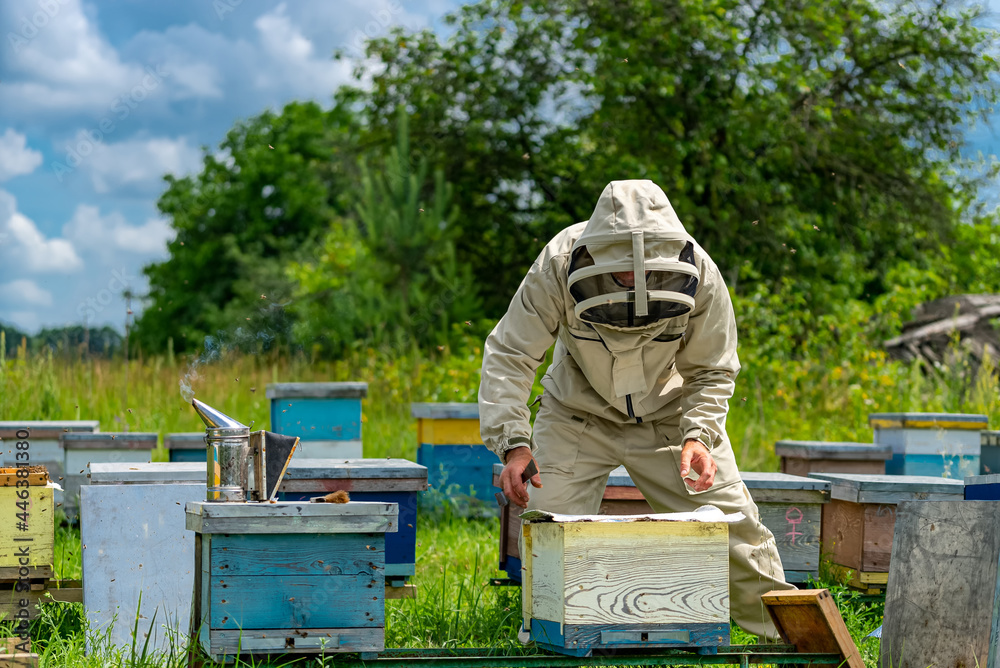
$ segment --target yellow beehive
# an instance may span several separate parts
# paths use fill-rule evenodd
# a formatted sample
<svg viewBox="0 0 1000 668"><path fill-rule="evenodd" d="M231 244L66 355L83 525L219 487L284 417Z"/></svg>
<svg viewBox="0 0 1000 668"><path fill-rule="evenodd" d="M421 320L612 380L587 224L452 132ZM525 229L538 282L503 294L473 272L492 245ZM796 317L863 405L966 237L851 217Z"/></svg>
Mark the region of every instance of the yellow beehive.
<svg viewBox="0 0 1000 668"><path fill-rule="evenodd" d="M631 647L709 647L729 644L728 525L724 522L671 521L635 521L635 517L623 517L618 521L530 521L524 524L524 575L522 598L525 627L538 644L558 652L587 657L592 650Z"/></svg>
<svg viewBox="0 0 1000 668"><path fill-rule="evenodd" d="M12 581L23 577L20 568L25 564L21 561L26 550L30 579L46 579L51 577L54 554L54 520L53 487L49 486L48 474L43 467L31 467L28 477L18 478L16 468L0 468L0 581ZM17 480L28 480L28 487L17 487ZM26 490L28 498L21 498Z"/></svg>

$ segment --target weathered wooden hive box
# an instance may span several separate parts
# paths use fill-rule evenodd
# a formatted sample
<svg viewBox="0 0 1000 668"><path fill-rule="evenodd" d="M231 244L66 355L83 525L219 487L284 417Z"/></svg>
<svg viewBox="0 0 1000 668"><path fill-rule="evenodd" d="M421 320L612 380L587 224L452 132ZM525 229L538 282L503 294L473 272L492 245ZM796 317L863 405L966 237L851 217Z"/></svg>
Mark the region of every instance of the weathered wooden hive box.
<svg viewBox="0 0 1000 668"><path fill-rule="evenodd" d="M120 648L130 648L134 630L149 640L149 648L165 652L174 649L179 635L188 631L194 578L194 533L186 528L185 504L205 499L207 474L204 447L201 462L93 463L90 467L90 484L80 488L81 543L88 545L82 556L85 612L91 628L107 636L111 643Z"/></svg>
<svg viewBox="0 0 1000 668"><path fill-rule="evenodd" d="M590 656L594 650L676 647L711 648L729 644L729 570L728 525L723 521L664 521L665 515L629 516L555 516L527 519L524 526L525 572L522 596L524 627L540 647L575 656ZM535 511L524 517L546 515Z"/></svg>
<svg viewBox="0 0 1000 668"><path fill-rule="evenodd" d="M0 468L0 504L7 510L8 518L0 524L0 616L11 621L19 611L22 598L27 601L28 619L35 619L38 615L37 603L45 594L46 581L53 576L54 544L54 489L43 467L29 468L27 475L18 476L16 467ZM18 591L18 579L27 578L31 584L30 591ZM18 481L27 481L27 486L17 487Z"/></svg>
<svg viewBox="0 0 1000 668"><path fill-rule="evenodd" d="M869 415L869 422L874 431L874 442L892 446L893 457L886 465L886 473L893 475L937 476L962 480L967 476L980 474L981 432L988 427L987 416L979 414L923 413L882 413Z"/></svg>
<svg viewBox="0 0 1000 668"><path fill-rule="evenodd" d="M397 530L396 504L361 502L341 504L284 502L274 503L219 503L193 502L186 505L187 528L195 532L195 575L193 617L201 646L214 661L233 661L238 654L308 654L342 652L377 652L384 649L384 593L385 533Z"/></svg>
<svg viewBox="0 0 1000 668"><path fill-rule="evenodd" d="M814 472L871 474L885 475L886 461L892 458L892 448L889 444L782 440L775 443L775 452L780 458L780 468L782 473L801 476L806 476Z"/></svg>
<svg viewBox="0 0 1000 668"><path fill-rule="evenodd" d="M64 433L59 437L65 454L64 509L68 517L75 517L79 507L80 486L88 483L88 467L93 463L150 463L153 449L157 447L158 433L102 433Z"/></svg>
<svg viewBox="0 0 1000 668"><path fill-rule="evenodd" d="M385 579L390 586L401 586L414 574L419 493L428 488L426 467L401 459L293 459L279 488L279 498L286 501L305 500L340 490L348 491L351 501L395 503L398 508L398 531L385 535Z"/></svg>
<svg viewBox="0 0 1000 668"><path fill-rule="evenodd" d="M819 573L822 515L823 505L830 500L831 483L827 480L777 473L742 472L742 478L758 508L761 521L774 535L787 582L806 583L809 577L817 578Z"/></svg>
<svg viewBox="0 0 1000 668"><path fill-rule="evenodd" d="M359 458L363 457L362 436L362 399L367 396L368 384L361 382L322 382L318 383L276 383L266 385L266 395L270 402L271 431L280 434L299 437L301 439L294 458Z"/></svg>
<svg viewBox="0 0 1000 668"><path fill-rule="evenodd" d="M617 468L610 474L599 511L600 515L638 515L652 512L648 503L632 481L626 469L622 466ZM519 538L521 523L519 516L525 509L512 503L504 508L500 508L501 530L499 556L499 569L505 571L510 579L519 583L522 578L522 564L519 549ZM504 465L496 461L493 466L493 482L494 492L500 490L500 476Z"/></svg>
<svg viewBox="0 0 1000 668"><path fill-rule="evenodd" d="M429 486L442 492L457 494L467 509L480 508L493 502L491 486L493 465L498 459L481 441L478 403L413 403L411 407L411 416L417 419L418 441L417 462L427 468Z"/></svg>
<svg viewBox="0 0 1000 668"><path fill-rule="evenodd" d="M993 431L985 430L981 432L981 449L980 472L981 475L1000 473L1000 431Z"/></svg>
<svg viewBox="0 0 1000 668"><path fill-rule="evenodd" d="M832 482L830 502L823 507L822 532L823 549L835 566L853 571L851 582L853 586L864 589L884 587L887 582L894 531L897 504L903 501L919 500L938 501L961 500L964 496L964 483L960 480L926 476L910 476L816 473L812 476Z"/></svg>
<svg viewBox="0 0 1000 668"><path fill-rule="evenodd" d="M965 477L964 498L968 500L1000 501L1000 474L995 474L972 476Z"/></svg>
<svg viewBox="0 0 1000 668"><path fill-rule="evenodd" d="M168 451L170 462L207 462L205 431L167 434L164 438L164 446Z"/></svg>
<svg viewBox="0 0 1000 668"><path fill-rule="evenodd" d="M65 456L60 439L63 434L74 433L93 433L99 430L99 421L0 421L0 447L2 447L4 466L17 466L15 443L19 440L28 440L30 463L34 465L46 466L51 481L63 486L65 473ZM63 503L63 491L55 490L55 503ZM27 439L21 439L17 435L26 431L30 434Z"/></svg>

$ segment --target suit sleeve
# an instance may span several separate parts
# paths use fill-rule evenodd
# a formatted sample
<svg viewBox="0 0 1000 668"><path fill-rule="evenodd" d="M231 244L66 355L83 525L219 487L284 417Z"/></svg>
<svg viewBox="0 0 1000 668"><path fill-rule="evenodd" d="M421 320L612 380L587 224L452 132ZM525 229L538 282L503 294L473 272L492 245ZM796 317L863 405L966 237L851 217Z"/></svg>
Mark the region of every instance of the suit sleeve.
<svg viewBox="0 0 1000 668"><path fill-rule="evenodd" d="M551 263L534 262L515 294L507 311L488 337L485 344L478 401L479 405L482 441L502 459L506 451L514 447L530 445L530 411L527 406L536 372L544 360L547 351L555 340L564 310L564 285L557 279Z"/></svg>
<svg viewBox="0 0 1000 668"><path fill-rule="evenodd" d="M676 355L676 367L683 380L681 403L682 412L680 425L684 440L700 439L711 450L725 435L725 426L729 401L735 391L735 379L740 369L737 351L737 333L734 310L728 290L717 267L709 260L704 266L703 277L695 298L695 308L691 313L682 348Z"/></svg>

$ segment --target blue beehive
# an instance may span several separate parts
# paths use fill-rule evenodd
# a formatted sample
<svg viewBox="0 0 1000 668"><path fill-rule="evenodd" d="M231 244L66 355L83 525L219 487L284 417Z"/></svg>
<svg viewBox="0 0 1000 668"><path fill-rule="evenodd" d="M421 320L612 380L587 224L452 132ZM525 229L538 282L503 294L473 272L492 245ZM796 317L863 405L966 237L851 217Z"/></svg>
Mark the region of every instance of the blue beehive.
<svg viewBox="0 0 1000 668"><path fill-rule="evenodd" d="M965 478L965 492L964 499L971 500L1000 501L1000 474L990 474L986 475L969 476Z"/></svg>
<svg viewBox="0 0 1000 668"><path fill-rule="evenodd" d="M279 487L279 500L305 500L340 490L348 491L351 501L361 501L395 503L398 508L398 531L386 535L385 576L388 586L401 586L415 573L415 562L418 494L427 489L427 468L403 459L293 459Z"/></svg>
<svg viewBox="0 0 1000 668"><path fill-rule="evenodd" d="M295 458L359 458L363 457L362 440L362 399L367 396L367 383L357 382L348 383L332 382L328 383L276 383L267 385L266 395L270 402L271 431L281 434L300 437L300 443L295 454Z"/></svg>
<svg viewBox="0 0 1000 668"><path fill-rule="evenodd" d="M457 494L465 503L465 508L471 508L487 503L492 505L492 466L498 459L482 442L480 434L479 412L477 403L413 403L410 412L418 421L418 463L427 468L429 486L444 492Z"/></svg>
<svg viewBox="0 0 1000 668"><path fill-rule="evenodd" d="M206 462L206 452L205 431L191 432L167 434L164 438L164 446L168 451L170 462Z"/></svg>
<svg viewBox="0 0 1000 668"><path fill-rule="evenodd" d="M987 416L977 414L920 413L883 413L869 415L869 422L874 431L874 442L892 446L893 458L886 463L886 473L890 475L911 475L953 478L961 480L970 475L977 475L980 471L981 438L979 433L987 427Z"/></svg>
<svg viewBox="0 0 1000 668"><path fill-rule="evenodd" d="M290 653L378 652L384 649L384 533L396 531L396 505L383 503L243 503L191 502L186 505L186 527L195 532L195 573L192 633L212 660L227 662L239 655L285 654Z"/></svg>

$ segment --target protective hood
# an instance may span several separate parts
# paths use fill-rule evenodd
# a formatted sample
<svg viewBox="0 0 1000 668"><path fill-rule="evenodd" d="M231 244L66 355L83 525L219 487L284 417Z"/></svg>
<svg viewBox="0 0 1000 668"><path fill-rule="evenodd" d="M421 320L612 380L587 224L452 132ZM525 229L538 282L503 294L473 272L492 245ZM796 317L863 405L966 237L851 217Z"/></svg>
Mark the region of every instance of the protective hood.
<svg viewBox="0 0 1000 668"><path fill-rule="evenodd" d="M583 321L608 328L634 332L653 329L655 325L688 313L694 306L699 273L694 261L694 241L684 228L662 190L649 180L614 181L605 188L585 229L573 246L568 279L569 290L576 303L574 314ZM634 272L634 287L615 278L614 274Z"/></svg>
<svg viewBox="0 0 1000 668"><path fill-rule="evenodd" d="M649 180L614 181L605 188L589 221L572 249L567 285L575 302L574 315L592 326L613 356L613 380L616 397L647 393L648 389L643 361L643 349L654 341L668 342L681 337L686 323L676 321L694 308L699 272L694 262L694 242L684 229L663 191ZM632 272L632 281L622 274Z"/></svg>

